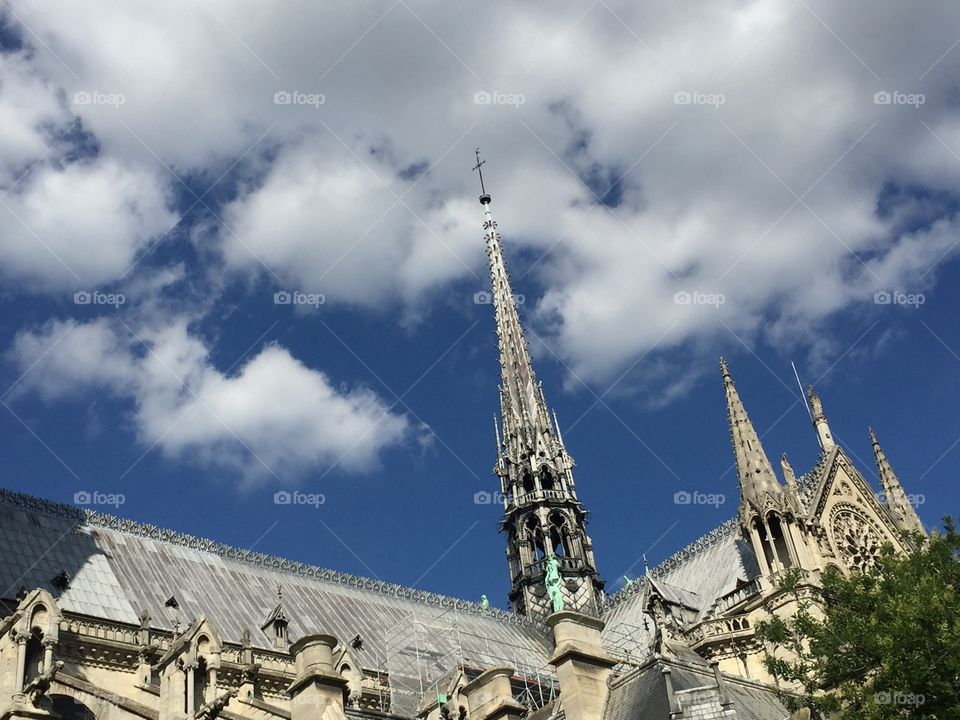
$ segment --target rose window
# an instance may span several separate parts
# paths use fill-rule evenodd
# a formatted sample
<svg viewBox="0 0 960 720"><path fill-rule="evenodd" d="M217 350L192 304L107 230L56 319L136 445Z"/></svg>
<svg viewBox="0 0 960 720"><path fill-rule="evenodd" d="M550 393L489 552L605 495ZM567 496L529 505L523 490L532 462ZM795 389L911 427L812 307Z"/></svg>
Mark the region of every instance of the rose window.
<svg viewBox="0 0 960 720"><path fill-rule="evenodd" d="M879 555L882 540L874 529L862 518L849 512L842 512L837 514L832 525L835 544L841 557L848 567L862 572L875 565L876 560Z"/></svg>

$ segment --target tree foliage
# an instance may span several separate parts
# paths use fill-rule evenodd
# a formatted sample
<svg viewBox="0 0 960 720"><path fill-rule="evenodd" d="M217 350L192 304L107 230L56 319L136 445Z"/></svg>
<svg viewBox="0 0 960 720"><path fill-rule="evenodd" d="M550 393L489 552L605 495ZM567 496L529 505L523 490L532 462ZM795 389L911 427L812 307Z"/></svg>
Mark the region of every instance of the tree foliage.
<svg viewBox="0 0 960 720"><path fill-rule="evenodd" d="M918 535L909 539L916 549L908 554L897 553L890 545L883 549L874 567L862 573L843 574L830 568L821 575L822 590L816 591L798 570L787 573L780 584L782 599L795 606L795 614L770 612L770 618L758 624L758 635L767 646L766 668L786 686L802 689L798 694L783 697L792 711L805 706L824 716L855 720L882 720L904 718L947 720L960 719L960 536L949 516L942 531L926 539Z"/></svg>

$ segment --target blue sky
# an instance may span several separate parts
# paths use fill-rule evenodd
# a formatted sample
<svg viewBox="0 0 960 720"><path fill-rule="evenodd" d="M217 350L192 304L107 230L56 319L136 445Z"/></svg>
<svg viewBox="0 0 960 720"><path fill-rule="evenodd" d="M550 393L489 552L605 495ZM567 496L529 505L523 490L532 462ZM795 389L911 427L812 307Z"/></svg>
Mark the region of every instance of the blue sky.
<svg viewBox="0 0 960 720"><path fill-rule="evenodd" d="M892 7L862 23L865 9L768 2L691 22L681 13L612 3L588 12L562 5L551 15L494 3L484 22L515 29L481 44L467 22L442 8L397 2L336 13L293 3L265 20L219 4L177 12L112 6L78 15L40 3L6 9L0 34L0 112L11 132L0 143L2 486L69 503L81 492L123 496L123 504L96 509L294 559L503 606L508 589L498 509L476 494L495 490L493 427L499 377L492 307L474 300L487 287L473 150L479 144L538 373L572 452L601 572L611 589L695 539L735 514L737 498L718 360L724 354L773 463L786 450L799 474L813 466L818 449L789 363L819 388L834 435L868 478L876 479L866 428L872 425L925 523L934 524L957 506L960 267L956 261L960 130L956 118L959 17L935 2L906 26ZM276 492L323 494L322 505L277 505ZM720 506L676 504L682 491L722 494ZM305 305L277 304L284 292L300 293Z"/></svg>

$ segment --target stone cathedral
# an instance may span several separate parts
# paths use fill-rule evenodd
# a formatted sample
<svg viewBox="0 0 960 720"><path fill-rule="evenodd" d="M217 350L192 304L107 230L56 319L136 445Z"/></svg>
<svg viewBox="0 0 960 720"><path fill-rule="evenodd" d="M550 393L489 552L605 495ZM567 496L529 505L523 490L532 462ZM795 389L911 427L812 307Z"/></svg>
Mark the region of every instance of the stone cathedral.
<svg viewBox="0 0 960 720"><path fill-rule="evenodd" d="M787 718L752 628L767 614L793 611L776 584L785 570L797 568L813 593L828 565L849 572L870 566L884 542L906 551L924 529L872 429L869 436L882 488L875 490L833 438L820 398L809 389L814 432L822 452L813 468L797 476L784 454L778 473L769 460L725 361L719 365L740 489L737 515L609 596L587 528L587 510L578 498L572 459L532 367L489 196L480 195L501 366L500 406L494 473L501 483L510 611L257 553L104 514L0 489L0 720L182 720L222 718L229 720L521 720L660 720L726 718L773 720Z"/></svg>

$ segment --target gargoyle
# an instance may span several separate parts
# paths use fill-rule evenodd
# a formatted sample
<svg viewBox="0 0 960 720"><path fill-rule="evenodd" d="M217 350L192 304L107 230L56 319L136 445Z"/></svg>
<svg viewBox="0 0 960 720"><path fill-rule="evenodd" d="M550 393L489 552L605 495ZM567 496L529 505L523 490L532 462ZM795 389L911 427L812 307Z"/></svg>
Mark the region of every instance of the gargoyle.
<svg viewBox="0 0 960 720"><path fill-rule="evenodd" d="M209 703L204 704L197 712L194 717L200 720L212 720L219 717L220 714L225 708L232 698L236 697L239 692L235 689L224 692L215 698Z"/></svg>
<svg viewBox="0 0 960 720"><path fill-rule="evenodd" d="M62 661L56 661L47 669L27 684L23 690L23 694L27 696L34 707L39 707L41 699L46 695L59 670L63 668L64 664Z"/></svg>

